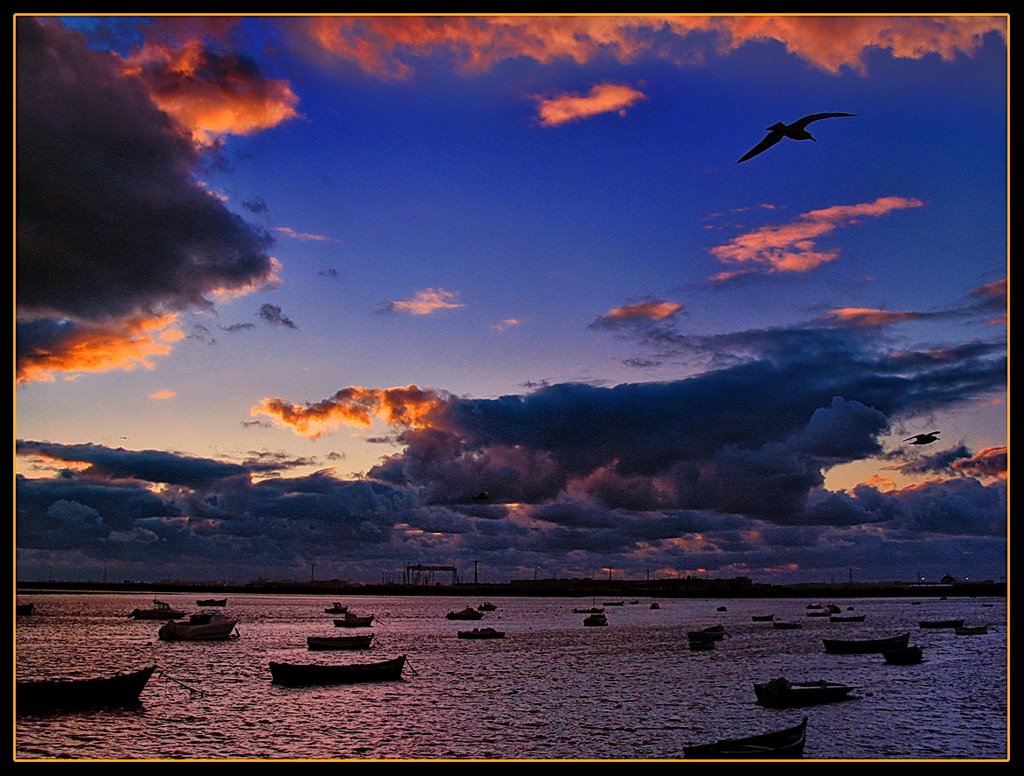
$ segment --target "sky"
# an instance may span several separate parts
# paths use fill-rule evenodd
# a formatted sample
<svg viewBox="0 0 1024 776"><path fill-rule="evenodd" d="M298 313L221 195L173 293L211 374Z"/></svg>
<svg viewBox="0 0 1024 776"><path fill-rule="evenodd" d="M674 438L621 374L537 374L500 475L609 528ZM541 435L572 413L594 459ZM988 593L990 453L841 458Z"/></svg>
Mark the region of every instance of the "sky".
<svg viewBox="0 0 1024 776"><path fill-rule="evenodd" d="M15 27L16 572L19 579L209 580L322 579L376 582L415 563L478 567L480 579L746 577L761 582L1005 579L1007 566L1008 16L649 16L17 17ZM786 139L739 163L776 125L819 113L849 113L808 123L814 141ZM928 445L907 441L938 430Z"/></svg>

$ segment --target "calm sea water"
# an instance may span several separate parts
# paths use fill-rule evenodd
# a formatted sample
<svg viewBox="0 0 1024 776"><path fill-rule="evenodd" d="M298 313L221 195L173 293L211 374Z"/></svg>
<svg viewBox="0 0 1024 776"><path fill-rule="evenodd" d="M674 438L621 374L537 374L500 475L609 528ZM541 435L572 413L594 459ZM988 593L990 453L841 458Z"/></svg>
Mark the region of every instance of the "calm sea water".
<svg viewBox="0 0 1024 776"><path fill-rule="evenodd" d="M157 664L136 708L17 717L15 750L17 759L148 758L230 759L679 758L685 745L779 729L809 718L805 758L1001 759L1007 757L1007 638L1004 599L897 600L883 599L834 600L867 616L864 623L835 623L806 616L806 600L660 600L660 610L649 609L650 599L607 609L608 627L586 629L572 607L590 607L591 599L494 598L499 608L477 623L446 621L444 613L483 601L446 597L349 597L344 600L356 614L376 614L371 651L308 652L304 640L311 635L353 635L369 631L335 628L324 610L332 601L322 596L229 595L226 613L239 618L240 638L226 642L161 642L155 637L161 622L128 620L130 610L150 606L151 594L66 594L18 597L36 604L38 615L17 618L17 678L31 679L97 676ZM410 663L401 682L287 689L272 684L268 662L371 662L406 655ZM756 705L752 684L783 676L793 681L825 680L864 686L856 700L793 710L770 710ZM915 666L888 666L879 655L839 656L825 654L821 638L873 638L906 632L925 649L926 662ZM722 622L730 635L709 652L690 652L685 631ZM918 620L952 618L991 625L987 636L956 636L952 630L919 629ZM456 630L489 625L508 633L505 640L458 641ZM782 631L751 620L753 613L801 621L801 630ZM207 593L156 595L189 613ZM181 682L203 692L191 695Z"/></svg>

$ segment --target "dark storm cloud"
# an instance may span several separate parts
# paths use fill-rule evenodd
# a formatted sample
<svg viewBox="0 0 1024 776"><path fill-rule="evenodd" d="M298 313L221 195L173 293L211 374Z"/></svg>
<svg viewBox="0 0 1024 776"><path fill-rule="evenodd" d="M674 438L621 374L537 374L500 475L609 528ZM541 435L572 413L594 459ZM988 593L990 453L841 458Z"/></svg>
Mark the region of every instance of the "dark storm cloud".
<svg viewBox="0 0 1024 776"><path fill-rule="evenodd" d="M272 241L228 211L220 201L196 184L191 174L200 159L191 141L151 102L140 82L121 75L113 56L88 50L82 37L53 21L17 18L17 181L18 309L23 314L109 319L210 305L205 295L217 289L242 289L269 279L274 265L266 252Z"/></svg>
<svg viewBox="0 0 1024 776"><path fill-rule="evenodd" d="M269 323L274 325L278 325L293 329L297 328L295 323L285 315L280 307L269 303L264 303L260 308L257 314L260 318Z"/></svg>
<svg viewBox="0 0 1024 776"><path fill-rule="evenodd" d="M131 451L120 448L116 449L94 444L82 444L72 445L24 440L18 440L16 447L17 455L30 456L34 455L71 463L86 463L91 466L82 473L92 479L129 479L194 487L200 487L228 477L234 477L271 468L264 462L253 462L242 465L154 450Z"/></svg>
<svg viewBox="0 0 1024 776"><path fill-rule="evenodd" d="M965 445L961 444L953 448L926 455L921 455L894 468L904 474L912 475L917 474L940 473L948 474L953 473L955 462L972 457L972 453ZM911 455L902 449L896 452L902 457Z"/></svg>

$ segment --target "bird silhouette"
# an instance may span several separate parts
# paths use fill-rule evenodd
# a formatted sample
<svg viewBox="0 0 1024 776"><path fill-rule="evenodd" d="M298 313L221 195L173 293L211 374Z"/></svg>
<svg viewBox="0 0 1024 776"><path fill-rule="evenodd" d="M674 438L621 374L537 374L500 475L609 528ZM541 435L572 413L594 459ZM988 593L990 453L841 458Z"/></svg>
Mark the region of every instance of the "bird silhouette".
<svg viewBox="0 0 1024 776"><path fill-rule="evenodd" d="M941 431L933 431L933 432L918 434L903 440L904 444L908 442L913 445L926 445L938 441L938 435Z"/></svg>
<svg viewBox="0 0 1024 776"><path fill-rule="evenodd" d="M799 120L787 125L781 122L777 122L766 130L770 133L759 143L738 160L738 163L745 161L761 153L777 143L785 137L795 140L816 140L805 128L809 123L826 118L855 116L856 114L838 112L815 113L804 117Z"/></svg>

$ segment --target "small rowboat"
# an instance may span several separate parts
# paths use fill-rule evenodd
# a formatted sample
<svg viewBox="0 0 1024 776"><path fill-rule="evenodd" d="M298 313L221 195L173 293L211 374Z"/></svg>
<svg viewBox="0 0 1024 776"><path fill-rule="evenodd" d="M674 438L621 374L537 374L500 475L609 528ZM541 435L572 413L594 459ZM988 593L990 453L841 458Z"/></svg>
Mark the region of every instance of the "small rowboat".
<svg viewBox="0 0 1024 776"><path fill-rule="evenodd" d="M607 616L601 613L596 613L584 618L583 625L588 627L597 626L607 626Z"/></svg>
<svg viewBox="0 0 1024 776"><path fill-rule="evenodd" d="M201 641L224 640L239 637L235 628L237 623L236 619L226 617L218 612L206 612L191 615L189 621L168 621L158 631L158 639L165 641Z"/></svg>
<svg viewBox="0 0 1024 776"><path fill-rule="evenodd" d="M340 604L340 602L334 602L332 606L324 609L324 612L330 614L346 614L348 611L348 606Z"/></svg>
<svg viewBox="0 0 1024 776"><path fill-rule="evenodd" d="M841 640L823 639L825 651L832 654L859 654L882 653L893 650L905 648L909 641L909 632L900 635L886 638L870 640Z"/></svg>
<svg viewBox="0 0 1024 776"><path fill-rule="evenodd" d="M727 739L708 744L684 747L684 757L688 759L776 759L801 758L806 739L807 716L800 724L783 730L736 739Z"/></svg>
<svg viewBox="0 0 1024 776"><path fill-rule="evenodd" d="M333 619L334 627L371 627L374 615L362 616L357 616L350 612L345 615L344 619Z"/></svg>
<svg viewBox="0 0 1024 776"><path fill-rule="evenodd" d="M920 646L914 645L900 649L890 650L882 653L886 663L893 665L911 665L921 663L922 661L923 650Z"/></svg>
<svg viewBox="0 0 1024 776"><path fill-rule="evenodd" d="M196 605L202 607L225 607L227 599L203 599L197 600Z"/></svg>
<svg viewBox="0 0 1024 776"><path fill-rule="evenodd" d="M688 631L687 635L690 640L699 639L708 639L714 641L719 641L725 638L726 634L724 626L720 625L706 627L697 631Z"/></svg>
<svg viewBox="0 0 1024 776"><path fill-rule="evenodd" d="M955 628L955 635L983 635L988 633L988 625L980 625L978 626L962 626Z"/></svg>
<svg viewBox="0 0 1024 776"><path fill-rule="evenodd" d="M593 607L591 608L575 608L571 611L574 613L593 614L600 614L604 612L604 608L598 607Z"/></svg>
<svg viewBox="0 0 1024 776"><path fill-rule="evenodd" d="M950 619L946 620L937 620L935 621L923 620L918 623L921 628L938 629L954 629L963 627L964 623L964 619Z"/></svg>
<svg viewBox="0 0 1024 776"><path fill-rule="evenodd" d="M488 611L495 611L498 607L494 604L490 602L485 602L478 607L477 607L479 611L487 612Z"/></svg>
<svg viewBox="0 0 1024 776"><path fill-rule="evenodd" d="M851 700L848 694L859 686L820 681L816 682L791 682L781 677L766 683L754 684L758 704L771 708L790 708Z"/></svg>
<svg viewBox="0 0 1024 776"><path fill-rule="evenodd" d="M101 707L131 706L137 703L141 692L154 671L156 666L149 666L138 671L118 674L111 677L71 680L17 681L16 705L18 713L35 713Z"/></svg>
<svg viewBox="0 0 1024 776"><path fill-rule="evenodd" d="M774 619L774 614L769 614L767 615L752 615L752 621L757 622L772 622Z"/></svg>
<svg viewBox="0 0 1024 776"><path fill-rule="evenodd" d="M483 613L471 607L467 607L459 611L451 611L446 614L446 619L451 620L479 620L483 618Z"/></svg>
<svg viewBox="0 0 1024 776"><path fill-rule="evenodd" d="M300 664L269 662L273 683L290 686L330 685L399 680L407 658L403 655L393 660L375 663L339 665Z"/></svg>
<svg viewBox="0 0 1024 776"><path fill-rule="evenodd" d="M369 649L374 635L370 634L365 636L333 637L307 637L307 646L309 650L319 651L328 650L344 650Z"/></svg>
<svg viewBox="0 0 1024 776"><path fill-rule="evenodd" d="M475 628L471 630L457 632L458 639L501 639L505 638L505 632L499 631L489 627L484 628Z"/></svg>
<svg viewBox="0 0 1024 776"><path fill-rule="evenodd" d="M798 622L789 622L776 620L772 622L775 629L785 630L789 630L798 629L802 628L802 624Z"/></svg>
<svg viewBox="0 0 1024 776"><path fill-rule="evenodd" d="M831 622L841 623L850 622L861 622L865 621L866 615L862 614L860 615L833 615L829 618Z"/></svg>

